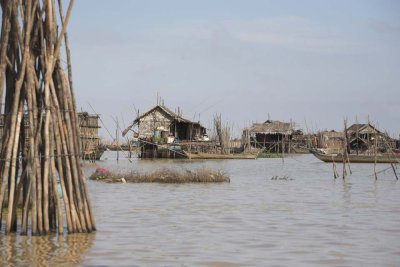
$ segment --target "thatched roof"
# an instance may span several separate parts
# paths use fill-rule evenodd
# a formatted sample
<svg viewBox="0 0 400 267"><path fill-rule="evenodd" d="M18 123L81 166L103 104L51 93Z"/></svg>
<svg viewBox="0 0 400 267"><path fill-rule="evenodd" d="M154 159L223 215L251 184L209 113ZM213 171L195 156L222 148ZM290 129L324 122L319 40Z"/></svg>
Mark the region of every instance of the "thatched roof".
<svg viewBox="0 0 400 267"><path fill-rule="evenodd" d="M159 110L172 120L174 120L178 122L180 122L192 124L196 124L201 126L199 122L190 121L190 120L184 118L178 114L174 112L168 108L162 105L157 105L145 113L135 119L134 122L135 123L139 122L140 120L141 119L147 116L156 110Z"/></svg>
<svg viewBox="0 0 400 267"><path fill-rule="evenodd" d="M293 124L284 122L278 121L267 120L266 122L262 123L255 123L249 128L249 132L250 132L254 134L276 134L289 135L293 134L294 130Z"/></svg>
<svg viewBox="0 0 400 267"><path fill-rule="evenodd" d="M351 134L355 133L362 134L370 134L381 133L380 131L370 124L369 123L367 124L354 124L350 126L347 130L348 133Z"/></svg>

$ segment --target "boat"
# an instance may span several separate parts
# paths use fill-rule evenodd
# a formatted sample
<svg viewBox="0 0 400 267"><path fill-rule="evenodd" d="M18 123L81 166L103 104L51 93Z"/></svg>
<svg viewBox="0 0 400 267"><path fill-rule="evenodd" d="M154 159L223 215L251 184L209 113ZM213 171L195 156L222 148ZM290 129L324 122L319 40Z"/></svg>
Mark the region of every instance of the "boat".
<svg viewBox="0 0 400 267"><path fill-rule="evenodd" d="M356 154L348 154L348 160L346 155L346 161L350 161L348 162L353 163L400 163L400 153L396 153L395 152L391 153L380 153L375 156L376 155ZM340 153L336 154L327 154L317 150L311 150L310 152L316 157L322 161L327 162L343 162L344 160L343 154Z"/></svg>
<svg viewBox="0 0 400 267"><path fill-rule="evenodd" d="M190 153L185 151L185 153L188 159L256 159L258 155L254 154L223 154L203 153Z"/></svg>

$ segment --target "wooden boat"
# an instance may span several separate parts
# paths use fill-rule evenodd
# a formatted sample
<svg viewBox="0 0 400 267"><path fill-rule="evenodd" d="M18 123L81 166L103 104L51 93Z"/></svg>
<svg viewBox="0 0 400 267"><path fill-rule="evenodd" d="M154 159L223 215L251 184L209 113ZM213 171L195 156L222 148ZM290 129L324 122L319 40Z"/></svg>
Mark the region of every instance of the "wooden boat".
<svg viewBox="0 0 400 267"><path fill-rule="evenodd" d="M186 154L188 159L256 159L257 157L257 155L253 154L226 154L228 155L222 154L202 153L189 153L185 151L185 155Z"/></svg>
<svg viewBox="0 0 400 267"><path fill-rule="evenodd" d="M341 154L324 154L320 152L315 150L311 150L311 153L316 157L322 161L327 162L343 162L343 155ZM376 163L400 163L400 154L396 153L386 153L384 154L380 154L376 155ZM353 154L349 154L348 156L348 160L352 163L374 163L375 161L375 155L368 155L358 154L360 155Z"/></svg>

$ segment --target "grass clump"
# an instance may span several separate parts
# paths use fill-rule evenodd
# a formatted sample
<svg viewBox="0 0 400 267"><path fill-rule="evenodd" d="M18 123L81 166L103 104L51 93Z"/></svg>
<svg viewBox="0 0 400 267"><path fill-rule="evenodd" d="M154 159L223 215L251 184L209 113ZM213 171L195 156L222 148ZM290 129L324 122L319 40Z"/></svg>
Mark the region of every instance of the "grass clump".
<svg viewBox="0 0 400 267"><path fill-rule="evenodd" d="M89 178L92 180L97 180L102 181L108 183L139 183L215 183L230 182L230 178L225 172L218 170L213 170L205 168L196 170L179 170L163 169L148 173L141 173L134 171L129 172L125 173L116 173L116 174L103 170L106 168L98 168Z"/></svg>

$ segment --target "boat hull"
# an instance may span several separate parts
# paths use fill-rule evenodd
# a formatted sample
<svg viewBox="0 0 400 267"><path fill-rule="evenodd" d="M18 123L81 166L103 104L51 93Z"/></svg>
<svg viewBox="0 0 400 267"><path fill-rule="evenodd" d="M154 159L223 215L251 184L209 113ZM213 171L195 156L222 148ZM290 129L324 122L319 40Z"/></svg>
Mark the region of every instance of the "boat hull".
<svg viewBox="0 0 400 267"><path fill-rule="evenodd" d="M195 153L190 153L186 152L185 154L186 154L188 159L256 159L257 157L257 155L251 154L226 154L228 155L223 154L219 154L203 153L199 153L193 154Z"/></svg>
<svg viewBox="0 0 400 267"><path fill-rule="evenodd" d="M345 161L349 161L351 163L400 163L400 155L395 154L391 154L377 155L375 158L375 155L354 155L350 154L347 160L347 156ZM343 155L339 154L322 154L318 152L312 151L312 154L316 157L322 161L327 162L343 162L344 160Z"/></svg>

